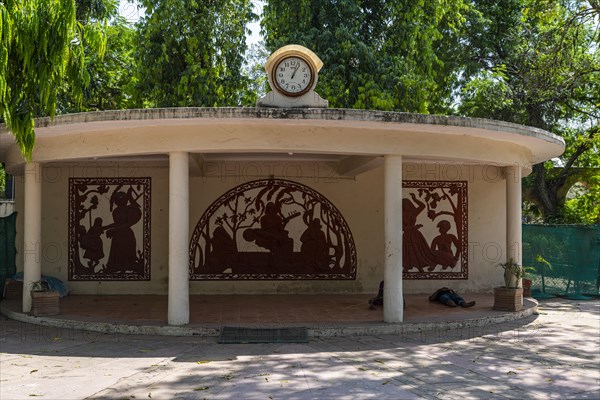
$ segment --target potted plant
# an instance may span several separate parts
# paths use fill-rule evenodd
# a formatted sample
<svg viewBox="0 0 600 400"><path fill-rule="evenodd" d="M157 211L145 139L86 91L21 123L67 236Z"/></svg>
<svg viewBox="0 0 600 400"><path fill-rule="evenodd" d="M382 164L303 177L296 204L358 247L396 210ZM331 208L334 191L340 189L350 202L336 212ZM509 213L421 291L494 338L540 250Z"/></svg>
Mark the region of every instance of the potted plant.
<svg viewBox="0 0 600 400"><path fill-rule="evenodd" d="M523 269L522 288L523 286L523 297L532 297L531 287L532 285L532 278L531 280L532 275L531 275L535 270L535 268L530 266L524 266Z"/></svg>
<svg viewBox="0 0 600 400"><path fill-rule="evenodd" d="M492 309L506 311L520 311L523 307L523 288L519 287L520 281L523 276L523 268L511 258L507 262L498 264L504 271L504 286L494 288L494 305Z"/></svg>
<svg viewBox="0 0 600 400"><path fill-rule="evenodd" d="M31 283L31 292L32 304L31 313L35 316L48 316L60 314L59 301L59 292L55 291L49 289L48 285L45 281L42 280Z"/></svg>

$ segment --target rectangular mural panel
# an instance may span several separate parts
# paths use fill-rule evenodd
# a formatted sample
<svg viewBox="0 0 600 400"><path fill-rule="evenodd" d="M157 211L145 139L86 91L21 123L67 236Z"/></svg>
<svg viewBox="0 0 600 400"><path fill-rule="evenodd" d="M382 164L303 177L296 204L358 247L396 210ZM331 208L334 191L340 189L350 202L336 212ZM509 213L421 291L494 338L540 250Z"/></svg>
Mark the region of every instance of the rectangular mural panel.
<svg viewBox="0 0 600 400"><path fill-rule="evenodd" d="M131 281L150 280L150 243L151 177L141 178L69 178L69 281Z"/></svg>
<svg viewBox="0 0 600 400"><path fill-rule="evenodd" d="M468 266L467 181L403 181L403 279L468 279Z"/></svg>

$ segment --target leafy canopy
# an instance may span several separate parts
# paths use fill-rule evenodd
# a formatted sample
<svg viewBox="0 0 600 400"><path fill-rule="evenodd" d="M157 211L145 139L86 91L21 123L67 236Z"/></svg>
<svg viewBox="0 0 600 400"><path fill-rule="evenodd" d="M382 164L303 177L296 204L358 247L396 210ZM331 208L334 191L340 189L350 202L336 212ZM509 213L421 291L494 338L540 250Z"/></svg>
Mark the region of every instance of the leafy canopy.
<svg viewBox="0 0 600 400"><path fill-rule="evenodd" d="M135 56L138 63L137 102L146 107L199 106L225 106L240 105L249 82L243 72L247 26L256 16L252 11L252 4L250 0L233 0L213 1L191 0L142 0L141 4L146 8L145 15L138 24L139 34Z"/></svg>
<svg viewBox="0 0 600 400"><path fill-rule="evenodd" d="M103 29L109 15L116 13L117 7L117 0L12 0L0 3L0 117L14 135L22 153L29 160L35 143L34 118L40 116L54 116L57 108L57 96L65 78L70 83L72 94L76 102L81 102L84 88L89 82L89 76L85 68L86 48L91 49L101 56L104 52L106 43Z"/></svg>
<svg viewBox="0 0 600 400"><path fill-rule="evenodd" d="M463 0L404 0L400 1L372 0L302 0L291 2L283 0L268 0L265 4L261 23L267 50L272 51L286 44L301 44L313 50L326 63L320 75L317 90L334 107L423 112L435 112L445 109L450 90L447 78L450 73L438 53L446 34L450 35L464 22L461 13L467 6Z"/></svg>

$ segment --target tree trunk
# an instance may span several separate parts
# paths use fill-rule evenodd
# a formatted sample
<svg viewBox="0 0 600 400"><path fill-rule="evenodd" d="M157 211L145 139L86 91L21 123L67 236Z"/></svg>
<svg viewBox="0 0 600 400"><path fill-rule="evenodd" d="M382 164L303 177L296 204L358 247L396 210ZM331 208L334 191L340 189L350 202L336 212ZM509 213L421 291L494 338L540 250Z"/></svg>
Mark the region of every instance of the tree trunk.
<svg viewBox="0 0 600 400"><path fill-rule="evenodd" d="M546 172L543 163L533 165L533 174L535 174L535 189L539 202L540 210L545 221L551 220L556 216L558 209L556 187L549 185L546 179Z"/></svg>

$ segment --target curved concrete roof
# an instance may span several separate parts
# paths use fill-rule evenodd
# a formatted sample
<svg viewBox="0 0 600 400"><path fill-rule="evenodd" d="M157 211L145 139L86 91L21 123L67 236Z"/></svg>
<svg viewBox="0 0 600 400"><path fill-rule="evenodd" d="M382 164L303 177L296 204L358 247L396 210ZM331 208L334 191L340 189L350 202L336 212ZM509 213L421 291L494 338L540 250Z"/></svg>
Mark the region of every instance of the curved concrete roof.
<svg viewBox="0 0 600 400"><path fill-rule="evenodd" d="M505 122L484 119L351 109L213 108L191 108L143 109L91 112L36 119L36 146L33 153L33 161L44 162L94 159L106 157L154 157L173 151L219 155L251 154L258 155L297 154L312 155L316 157L379 156L387 154L401 154L408 160L428 160L491 163L499 165L531 165L560 155L564 150L563 138L543 130ZM24 163L13 138L4 126L0 126L0 160L15 165Z"/></svg>

